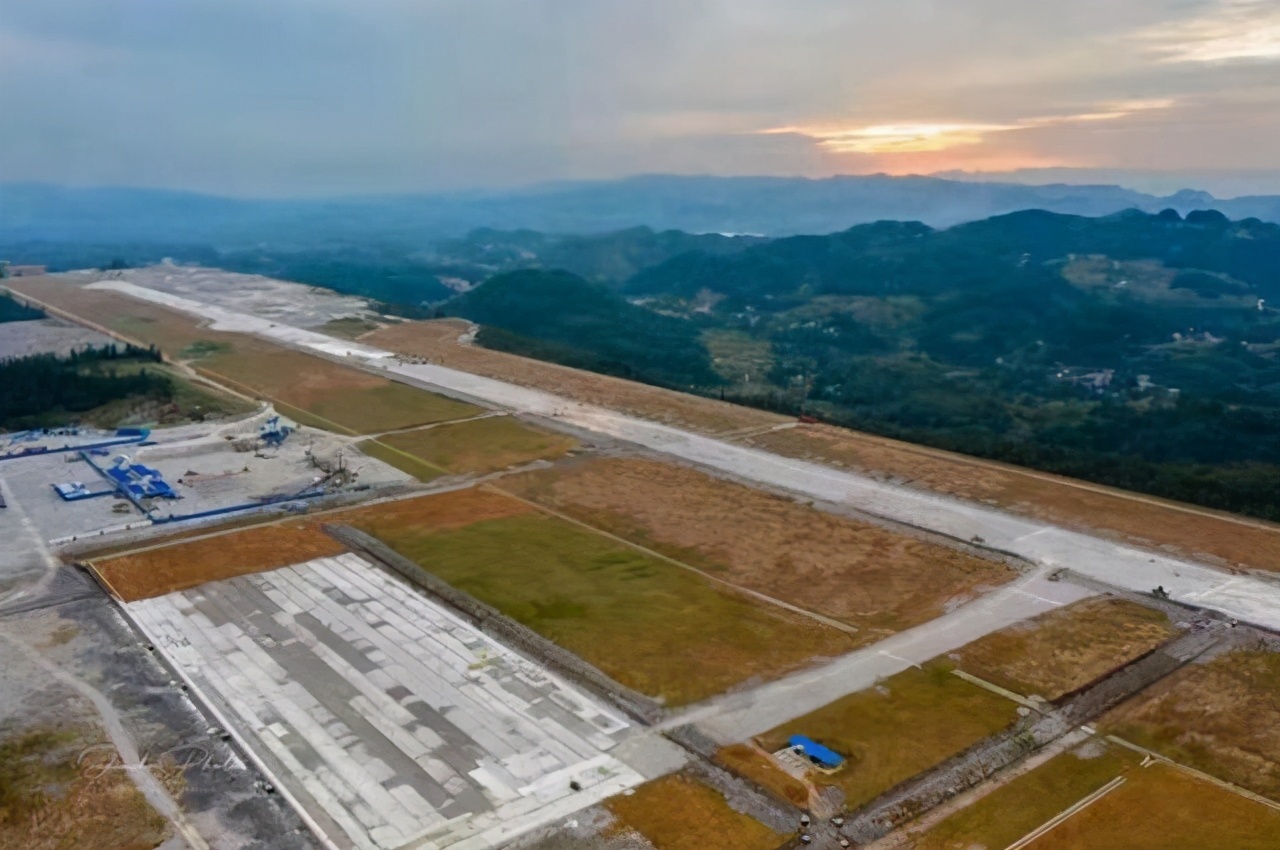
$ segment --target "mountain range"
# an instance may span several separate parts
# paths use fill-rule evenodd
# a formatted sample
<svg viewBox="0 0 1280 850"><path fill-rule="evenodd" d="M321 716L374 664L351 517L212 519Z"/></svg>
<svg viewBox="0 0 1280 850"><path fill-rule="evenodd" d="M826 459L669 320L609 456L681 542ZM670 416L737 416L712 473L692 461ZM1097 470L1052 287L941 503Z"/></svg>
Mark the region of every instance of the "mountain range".
<svg viewBox="0 0 1280 850"><path fill-rule="evenodd" d="M411 248L461 236L476 228L591 234L644 226L660 230L781 236L837 232L859 224L889 219L919 221L937 229L1026 209L1090 216L1108 215L1130 208L1154 213L1170 207L1182 214L1199 209L1215 209L1236 220L1251 218L1280 223L1280 196L1262 195L1223 199L1192 189L1161 197L1111 185L1024 185L1016 183L959 181L932 177L846 176L815 180L780 177L691 177L658 175L607 181L550 183L508 190L317 199L239 199L164 190L125 188L71 188L31 183L0 183L0 245L34 241L118 243L193 243L225 250L268 246L274 249L303 250L324 246L374 243Z"/></svg>

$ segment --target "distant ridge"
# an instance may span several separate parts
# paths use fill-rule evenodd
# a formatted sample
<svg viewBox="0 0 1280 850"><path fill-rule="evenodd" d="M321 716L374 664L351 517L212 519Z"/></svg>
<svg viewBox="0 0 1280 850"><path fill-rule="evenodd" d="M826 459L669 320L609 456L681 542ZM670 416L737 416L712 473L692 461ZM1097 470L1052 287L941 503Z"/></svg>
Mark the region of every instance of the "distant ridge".
<svg viewBox="0 0 1280 850"><path fill-rule="evenodd" d="M1222 200L1191 188L1163 197L1114 186L960 181L933 177L849 176L815 179L779 177L695 177L652 175L609 181L548 183L512 189L431 194L285 200L236 199L186 192L128 188L71 188L33 183L0 184L0 241L14 242L35 240L198 243L227 248L269 245L280 248L306 248L339 242L381 241L409 245L462 235L475 228L528 229L551 233L599 233L640 226L697 233L750 233L777 236L830 233L877 220L921 221L936 229L1026 209L1090 216L1108 215L1130 208L1145 211L1215 209L1236 220L1251 218L1280 223L1280 196L1256 196Z"/></svg>

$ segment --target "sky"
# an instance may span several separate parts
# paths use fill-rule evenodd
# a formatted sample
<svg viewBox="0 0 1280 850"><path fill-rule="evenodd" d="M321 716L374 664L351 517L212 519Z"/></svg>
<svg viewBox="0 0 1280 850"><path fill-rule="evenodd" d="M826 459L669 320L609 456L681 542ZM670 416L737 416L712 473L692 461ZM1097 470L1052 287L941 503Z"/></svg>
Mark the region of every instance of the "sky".
<svg viewBox="0 0 1280 850"><path fill-rule="evenodd" d="M1106 176L1146 188L1229 187L1227 194L1280 191L1280 0L545 0L0 0L0 180L161 187L250 196L303 196L433 191L651 173L824 176L862 173L1017 172L1018 179Z"/></svg>

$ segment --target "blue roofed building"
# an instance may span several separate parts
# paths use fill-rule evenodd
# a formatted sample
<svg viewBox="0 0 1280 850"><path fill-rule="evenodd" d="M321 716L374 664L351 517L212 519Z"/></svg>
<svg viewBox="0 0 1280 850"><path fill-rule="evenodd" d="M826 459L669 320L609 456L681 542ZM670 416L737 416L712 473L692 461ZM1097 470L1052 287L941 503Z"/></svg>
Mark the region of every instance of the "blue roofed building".
<svg viewBox="0 0 1280 850"><path fill-rule="evenodd" d="M844 764L845 758L832 750L816 742L805 736L794 735L789 738L788 744L793 750L809 759L813 763L824 769L836 769Z"/></svg>

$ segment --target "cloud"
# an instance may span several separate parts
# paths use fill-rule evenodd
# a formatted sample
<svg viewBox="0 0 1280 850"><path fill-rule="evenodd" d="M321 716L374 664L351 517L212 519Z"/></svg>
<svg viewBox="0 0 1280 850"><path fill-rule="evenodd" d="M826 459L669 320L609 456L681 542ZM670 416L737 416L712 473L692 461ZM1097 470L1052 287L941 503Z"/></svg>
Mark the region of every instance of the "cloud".
<svg viewBox="0 0 1280 850"><path fill-rule="evenodd" d="M1212 12L1186 20L1168 23L1140 32L1135 39L1162 61L1213 63L1247 60L1280 61L1280 5L1273 0L1219 0Z"/></svg>
<svg viewBox="0 0 1280 850"><path fill-rule="evenodd" d="M0 136L0 180L164 186L254 195L408 192L655 172L826 176L834 173L1062 165L1280 168L1280 84L1269 61L1169 61L1171 57L1265 54L1253 41L1276 4L1185 0L1079 0L1058 4L996 0L270 0L0 0L0 110L8 119Z"/></svg>
<svg viewBox="0 0 1280 850"><path fill-rule="evenodd" d="M810 138L823 147L837 153L878 154L920 153L944 151L955 147L984 144L994 134L1074 124L1117 120L1139 112L1171 108L1176 101L1168 98L1124 101L1101 104L1091 111L1072 114L1023 118L1010 123L887 123L847 127L837 126L798 127L792 126L767 129L759 132L765 135L793 134Z"/></svg>

